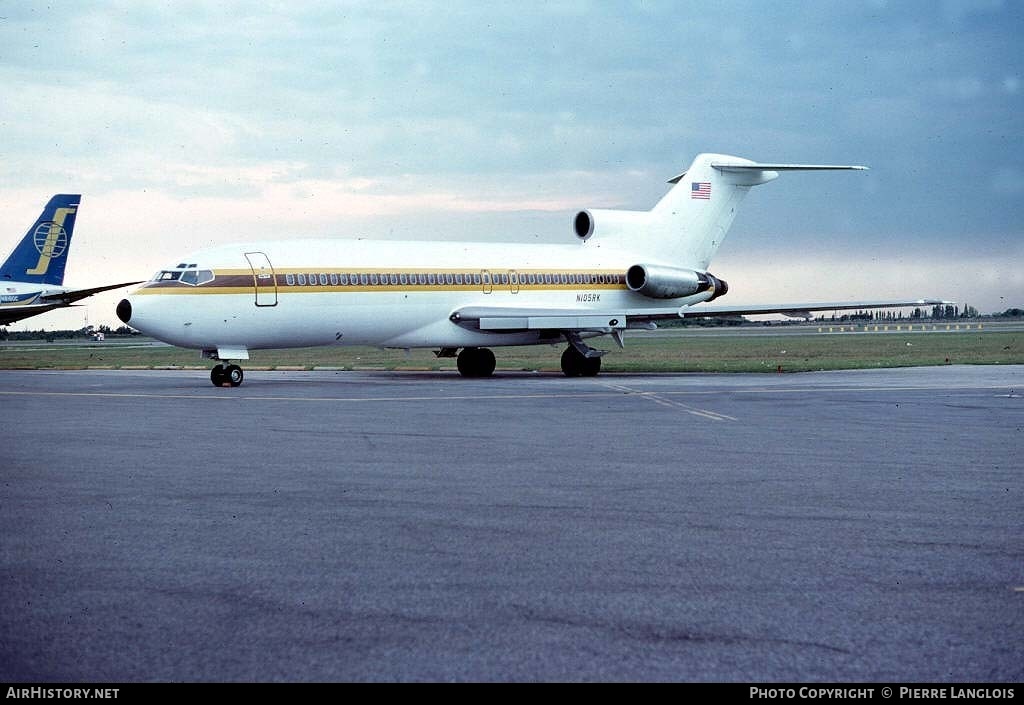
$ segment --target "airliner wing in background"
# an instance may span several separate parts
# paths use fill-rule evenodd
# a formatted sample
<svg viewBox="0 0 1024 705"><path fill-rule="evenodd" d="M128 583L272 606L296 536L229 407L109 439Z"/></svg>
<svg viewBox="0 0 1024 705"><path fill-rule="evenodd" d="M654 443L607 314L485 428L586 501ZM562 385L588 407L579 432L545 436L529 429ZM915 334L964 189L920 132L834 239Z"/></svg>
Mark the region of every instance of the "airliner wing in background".
<svg viewBox="0 0 1024 705"><path fill-rule="evenodd" d="M44 313L59 307L59 305L49 304L36 304L34 305L4 306L0 306L0 326L5 326L11 323L33 316Z"/></svg>
<svg viewBox="0 0 1024 705"><path fill-rule="evenodd" d="M131 286L142 282L135 281L84 289L60 291L39 295L34 304L20 304L6 305L0 304L0 326L5 325L59 308L73 306L75 302L101 292Z"/></svg>
<svg viewBox="0 0 1024 705"><path fill-rule="evenodd" d="M61 306L69 306L75 302L101 292L131 286L142 283L141 281L128 282L89 288L54 292L41 295L39 301L48 305Z"/></svg>

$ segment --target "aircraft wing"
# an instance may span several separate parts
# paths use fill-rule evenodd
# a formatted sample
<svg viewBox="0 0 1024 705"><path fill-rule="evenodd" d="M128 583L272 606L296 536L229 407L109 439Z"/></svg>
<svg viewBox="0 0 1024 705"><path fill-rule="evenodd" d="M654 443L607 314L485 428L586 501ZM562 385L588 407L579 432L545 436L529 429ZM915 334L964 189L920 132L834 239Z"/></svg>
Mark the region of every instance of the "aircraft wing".
<svg viewBox="0 0 1024 705"><path fill-rule="evenodd" d="M136 281L83 289L63 291L40 296L39 301L44 302L53 306L65 306L98 293L119 288L131 286L142 282Z"/></svg>
<svg viewBox="0 0 1024 705"><path fill-rule="evenodd" d="M680 310L679 316L683 318L747 315L768 314L776 313L783 314L804 314L814 311L849 310L913 307L941 305L951 305L955 302L935 299L921 299L917 300L897 302L887 301L833 302L804 303L781 305L756 305L735 307L694 305Z"/></svg>
<svg viewBox="0 0 1024 705"><path fill-rule="evenodd" d="M920 299L912 301L875 301L802 303L786 305L757 305L734 307L697 305L689 307L653 308L625 308L601 310L591 309L560 309L493 307L466 307L451 313L450 320L454 323L483 331L504 332L530 330L553 330L569 332L598 332L609 333L630 328L650 328L653 321L686 318L779 313L805 314L813 311L854 310L919 306L950 305L954 302L935 299Z"/></svg>
<svg viewBox="0 0 1024 705"><path fill-rule="evenodd" d="M12 305L6 306L0 305L0 326L4 326L14 322L56 309L71 306L75 302L101 292L133 285L141 282L129 282L118 284L75 290L60 291L39 296L36 303L28 305Z"/></svg>
<svg viewBox="0 0 1024 705"><path fill-rule="evenodd" d="M11 323L61 307L61 304L35 304L31 305L5 306L0 306L0 326L5 326Z"/></svg>

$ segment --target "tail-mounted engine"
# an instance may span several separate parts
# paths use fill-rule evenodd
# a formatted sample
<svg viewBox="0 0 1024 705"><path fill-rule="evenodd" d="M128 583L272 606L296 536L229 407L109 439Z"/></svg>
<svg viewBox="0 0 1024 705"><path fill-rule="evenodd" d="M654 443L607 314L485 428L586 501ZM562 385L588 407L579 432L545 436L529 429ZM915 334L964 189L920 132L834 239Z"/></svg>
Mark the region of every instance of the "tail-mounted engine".
<svg viewBox="0 0 1024 705"><path fill-rule="evenodd" d="M656 265L636 264L627 269L626 284L630 290L647 297L659 299L671 299L690 296L711 290L714 294L705 301L711 301L727 293L728 283L708 273Z"/></svg>
<svg viewBox="0 0 1024 705"><path fill-rule="evenodd" d="M640 232L644 232L650 228L650 213L642 211L633 211L606 209L590 209L577 212L573 219L573 230L576 237L583 241L587 241L597 233L603 237L622 235L626 236Z"/></svg>

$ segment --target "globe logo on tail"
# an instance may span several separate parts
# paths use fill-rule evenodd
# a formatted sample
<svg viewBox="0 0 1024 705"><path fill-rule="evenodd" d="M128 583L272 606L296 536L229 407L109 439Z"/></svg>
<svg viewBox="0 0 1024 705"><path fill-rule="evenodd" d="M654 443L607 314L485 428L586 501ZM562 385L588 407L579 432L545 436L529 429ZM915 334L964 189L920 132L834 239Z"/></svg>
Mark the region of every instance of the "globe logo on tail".
<svg viewBox="0 0 1024 705"><path fill-rule="evenodd" d="M60 224L52 221L39 224L34 233L34 244L37 250L42 256L50 258L58 258L63 255L67 247L68 238L64 227Z"/></svg>

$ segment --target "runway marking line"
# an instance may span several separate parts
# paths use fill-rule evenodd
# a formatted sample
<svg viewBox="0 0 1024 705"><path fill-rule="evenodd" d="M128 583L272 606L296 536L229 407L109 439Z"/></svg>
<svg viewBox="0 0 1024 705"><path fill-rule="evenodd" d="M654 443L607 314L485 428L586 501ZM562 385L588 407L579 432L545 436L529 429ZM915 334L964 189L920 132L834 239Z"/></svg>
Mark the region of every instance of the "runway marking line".
<svg viewBox="0 0 1024 705"><path fill-rule="evenodd" d="M483 395L449 395L370 397L318 397L276 396L213 394L124 393L106 392L53 392L31 391L0 391L0 396L92 397L170 399L211 400L257 401L358 402L386 402L451 400L457 401L563 398L582 398L618 396L612 393L591 392L569 393L503 394Z"/></svg>
<svg viewBox="0 0 1024 705"><path fill-rule="evenodd" d="M71 397L88 397L197 400L343 402L470 401L533 399L580 399L618 396L624 393L648 399L663 406L671 406L695 415L721 420L738 421L735 417L690 405L664 397L721 394L722 389L704 390L668 390L656 392L644 391L609 383L602 383L609 391L519 393L505 394L500 393L459 395L437 394L410 396L385 396L355 397L349 396L315 397L233 394L227 390L222 393L183 393L179 394L161 393L17 391L0 390L0 396ZM755 394L873 392L995 390L1007 389L1001 386L983 387L971 386L959 387L937 386L901 386L897 387L832 387L728 389L733 394Z"/></svg>
<svg viewBox="0 0 1024 705"><path fill-rule="evenodd" d="M691 406L675 400L664 399L661 395L673 392L646 392L634 389L620 384L600 383L610 389L631 395L639 396L650 400L662 406L679 409L693 415L716 421L738 421L737 418L709 410Z"/></svg>

